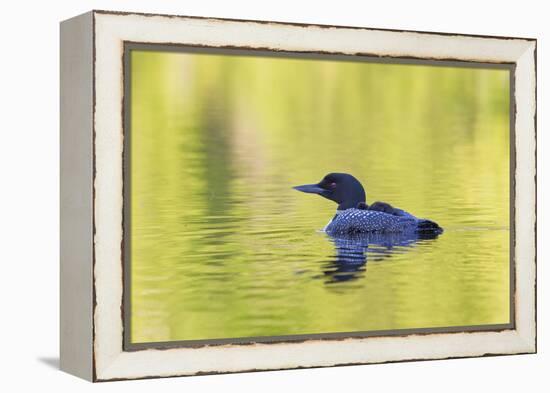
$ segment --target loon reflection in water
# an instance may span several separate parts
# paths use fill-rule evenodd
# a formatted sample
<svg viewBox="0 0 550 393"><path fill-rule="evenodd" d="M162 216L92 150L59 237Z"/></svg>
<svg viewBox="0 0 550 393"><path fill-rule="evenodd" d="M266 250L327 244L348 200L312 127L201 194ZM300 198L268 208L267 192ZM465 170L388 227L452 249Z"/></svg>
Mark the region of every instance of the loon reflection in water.
<svg viewBox="0 0 550 393"><path fill-rule="evenodd" d="M342 282L351 281L363 276L366 270L367 259L374 261L380 261L390 257L395 254L405 252L419 243L436 239L440 234L435 232L399 233L381 233L372 232L368 233L361 233L342 235L326 234L328 238L334 245L335 249L335 256L323 266L323 271L324 275L327 279L326 284L332 284Z"/></svg>

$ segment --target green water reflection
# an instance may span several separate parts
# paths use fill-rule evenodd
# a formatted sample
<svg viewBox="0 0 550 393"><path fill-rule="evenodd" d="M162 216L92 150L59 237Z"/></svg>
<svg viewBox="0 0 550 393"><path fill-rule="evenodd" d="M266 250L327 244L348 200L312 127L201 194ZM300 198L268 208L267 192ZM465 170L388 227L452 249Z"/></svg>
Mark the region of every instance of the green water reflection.
<svg viewBox="0 0 550 393"><path fill-rule="evenodd" d="M133 51L131 57L131 187L131 312L132 342L143 342L493 324L509 322L509 74L507 70L376 64L352 62ZM290 186L318 181L326 172L351 172L366 185L368 203L379 199L440 223L446 232L437 239L369 248L356 267L340 263L338 244L319 231L332 216L336 205L319 197L295 192Z"/></svg>

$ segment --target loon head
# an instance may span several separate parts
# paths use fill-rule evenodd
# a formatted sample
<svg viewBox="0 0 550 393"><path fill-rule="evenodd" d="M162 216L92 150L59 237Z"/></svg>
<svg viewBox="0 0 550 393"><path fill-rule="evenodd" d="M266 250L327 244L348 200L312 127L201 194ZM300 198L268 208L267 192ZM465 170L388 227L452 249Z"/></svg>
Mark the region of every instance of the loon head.
<svg viewBox="0 0 550 393"><path fill-rule="evenodd" d="M365 203L366 197L364 189L360 182L354 177L352 175L344 173L330 173L323 178L318 184L310 184L292 187L300 192L315 193L335 202L338 204L338 210L343 210L356 207L361 203Z"/></svg>

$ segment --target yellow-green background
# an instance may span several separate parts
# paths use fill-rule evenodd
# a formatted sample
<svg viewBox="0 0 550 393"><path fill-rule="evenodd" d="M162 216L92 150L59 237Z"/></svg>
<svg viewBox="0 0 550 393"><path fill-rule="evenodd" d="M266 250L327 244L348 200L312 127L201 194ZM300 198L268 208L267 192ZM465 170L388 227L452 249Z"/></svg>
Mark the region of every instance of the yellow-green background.
<svg viewBox="0 0 550 393"><path fill-rule="evenodd" d="M494 324L509 323L509 74L508 70L387 64L285 58L197 54L132 50L131 55L131 342L148 342ZM382 199L417 215L437 221L446 231L439 239L368 253L368 262L347 281L335 281L335 244L319 231L334 214L335 204L322 198L293 191L291 186L319 181L327 172L350 172L365 184L368 202Z"/></svg>

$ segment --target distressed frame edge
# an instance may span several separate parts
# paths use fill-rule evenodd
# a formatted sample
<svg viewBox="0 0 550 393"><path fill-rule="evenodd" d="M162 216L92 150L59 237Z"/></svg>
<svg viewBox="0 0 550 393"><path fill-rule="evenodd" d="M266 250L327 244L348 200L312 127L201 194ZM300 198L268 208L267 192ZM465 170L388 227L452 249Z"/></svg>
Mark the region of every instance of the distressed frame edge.
<svg viewBox="0 0 550 393"><path fill-rule="evenodd" d="M350 29L389 32L417 33L422 35L427 34L455 37L463 37L482 38L512 40L537 41L537 38L531 37L507 36L460 33L455 33L435 31L420 30L400 29L383 28L358 26L354 25L335 25L318 23L275 21L256 19L229 18L219 17L208 17L192 15L157 13L153 13L133 11L119 11L100 9L95 9L90 12L100 15L111 15L130 16L132 15L150 17L158 17L184 19L197 19L197 20L229 22L263 24L300 27L305 28L310 27L314 27L326 29Z"/></svg>
<svg viewBox="0 0 550 393"><path fill-rule="evenodd" d="M516 343L521 346L514 351L509 353L502 352L461 355L457 356L442 356L417 359L411 359L403 358L400 360L376 361L370 361L358 363L345 363L348 364L363 364L380 363L400 361L425 360L461 357L492 356L511 354L532 353L536 352L536 310L533 310L535 313L533 322L535 323L534 330L528 332L519 325L515 332ZM230 372L261 371L253 369L232 370L211 372L193 372L189 374L183 373L175 373L160 375L155 374L151 375L137 376L109 376L108 369L102 369L98 378L95 374L93 379L97 381L129 379L176 376ZM527 39L528 44L534 42L532 47L529 46L524 52L529 54L534 53L534 58L531 54L531 59L535 59L534 69L535 73L534 77L535 81L534 87L536 90L536 40ZM332 364L328 365L319 365L297 366L270 368L264 368L263 370L296 368L327 367L340 365L344 364ZM535 154L536 152L536 96L534 97L534 112L535 120L533 129L527 131L533 131L535 138ZM119 363L119 361L125 361L128 359L121 359L119 355L111 364L116 369L115 363ZM536 212L533 218L535 225L533 234L536 234ZM536 161L534 168L535 176L535 182L534 186L536 187ZM536 286L535 291L532 301L536 301ZM535 283L536 285L536 265L535 267L534 274ZM518 131L515 143L520 139ZM534 251L535 263L536 261L536 247ZM507 39L502 37L496 37L499 39ZM535 209L536 207L536 193L535 195ZM110 11L108 15L114 15ZM435 33L425 33L429 35ZM275 23L279 25L284 23Z"/></svg>
<svg viewBox="0 0 550 393"><path fill-rule="evenodd" d="M59 338L60 370L90 381L94 381L93 348L93 208L93 96L93 48L94 44L93 29L94 13L91 11L61 22L59 26L60 58L60 243L59 301L60 309L59 321L60 325Z"/></svg>
<svg viewBox="0 0 550 393"><path fill-rule="evenodd" d="M537 40L530 42L516 62L515 99L515 130L516 164L514 177L515 199L514 203L516 228L514 250L516 263L515 265L516 329L529 353L537 353L537 179ZM527 255L526 259L522 254Z"/></svg>

